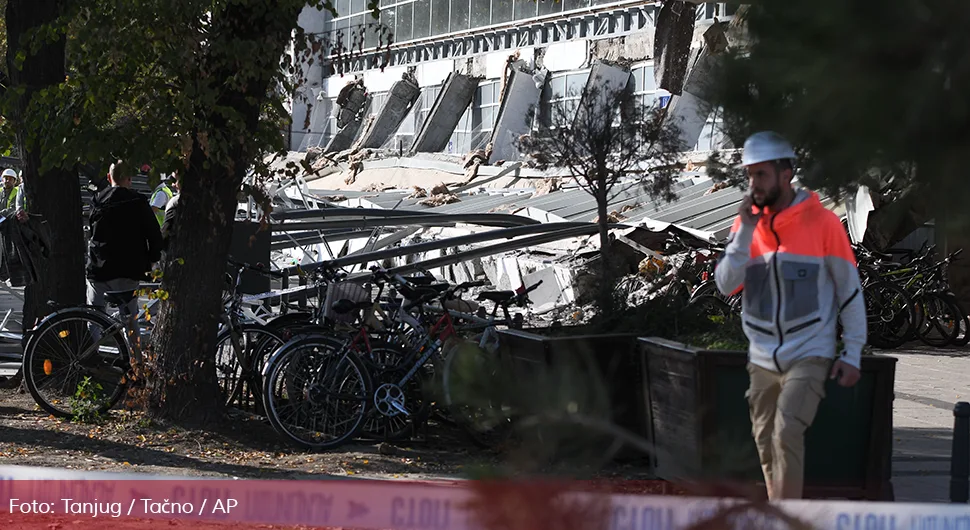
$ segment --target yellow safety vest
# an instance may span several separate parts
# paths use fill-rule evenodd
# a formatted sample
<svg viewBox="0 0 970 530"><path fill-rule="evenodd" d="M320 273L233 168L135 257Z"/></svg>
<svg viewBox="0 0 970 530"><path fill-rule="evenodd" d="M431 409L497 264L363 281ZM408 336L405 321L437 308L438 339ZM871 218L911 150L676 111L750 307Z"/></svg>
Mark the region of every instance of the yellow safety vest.
<svg viewBox="0 0 970 530"><path fill-rule="evenodd" d="M17 196L19 192L19 186L12 187L12 189L6 200L6 208L14 208Z"/></svg>
<svg viewBox="0 0 970 530"><path fill-rule="evenodd" d="M166 206L173 196L173 193L167 185L168 184L161 184L155 191L152 196L151 200L154 204L155 197L159 192L163 192L166 196ZM164 208L162 208L155 214L160 227L163 225L165 213Z"/></svg>

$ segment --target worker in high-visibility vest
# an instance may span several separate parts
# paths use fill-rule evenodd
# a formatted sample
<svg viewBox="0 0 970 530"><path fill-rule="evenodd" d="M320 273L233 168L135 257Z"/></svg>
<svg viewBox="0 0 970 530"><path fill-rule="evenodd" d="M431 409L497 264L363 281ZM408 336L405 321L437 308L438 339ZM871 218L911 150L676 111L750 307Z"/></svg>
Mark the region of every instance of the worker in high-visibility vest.
<svg viewBox="0 0 970 530"><path fill-rule="evenodd" d="M161 228L164 221L166 207L168 203L172 198L178 189L178 184L173 173L155 189L151 197L150 202L152 209Z"/></svg>
<svg viewBox="0 0 970 530"><path fill-rule="evenodd" d="M18 182L18 176L16 171L8 168L2 172L2 189L0 189L2 204L2 208L0 208L0 216L9 217L19 214L17 206L17 199L19 191ZM23 217L26 215L19 215Z"/></svg>

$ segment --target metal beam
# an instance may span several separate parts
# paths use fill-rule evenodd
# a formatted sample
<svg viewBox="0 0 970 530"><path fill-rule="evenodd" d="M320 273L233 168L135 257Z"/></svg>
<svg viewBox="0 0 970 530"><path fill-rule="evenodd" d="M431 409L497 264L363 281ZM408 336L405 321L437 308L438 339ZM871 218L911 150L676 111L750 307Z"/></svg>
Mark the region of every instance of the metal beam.
<svg viewBox="0 0 970 530"><path fill-rule="evenodd" d="M416 213L415 211L374 208L358 208L336 207L335 208L315 209L307 210L301 209L276 212L272 213L271 217L276 220L311 219L322 219L330 217L372 217L377 218L398 217L412 215ZM422 210L421 215L437 215L433 212L423 212Z"/></svg>
<svg viewBox="0 0 970 530"><path fill-rule="evenodd" d="M539 221L525 217L506 214L462 214L444 215L440 214L426 215L414 215L404 216L387 219L355 219L275 224L270 226L273 232L344 229L418 225L423 226L451 226L459 223L500 227L535 225L541 224Z"/></svg>
<svg viewBox="0 0 970 530"><path fill-rule="evenodd" d="M405 265L388 270L388 274L400 274L414 272L448 266L461 262L555 241L559 240L596 234L599 228L597 224L585 224L585 226L569 228L514 241L478 248L450 255Z"/></svg>
<svg viewBox="0 0 970 530"><path fill-rule="evenodd" d="M501 239L509 239L520 236L559 231L573 228L588 227L590 223L582 223L568 222L566 223L551 223L502 229L449 238L401 247L347 256L330 261L329 265L338 268L412 254L472 244Z"/></svg>

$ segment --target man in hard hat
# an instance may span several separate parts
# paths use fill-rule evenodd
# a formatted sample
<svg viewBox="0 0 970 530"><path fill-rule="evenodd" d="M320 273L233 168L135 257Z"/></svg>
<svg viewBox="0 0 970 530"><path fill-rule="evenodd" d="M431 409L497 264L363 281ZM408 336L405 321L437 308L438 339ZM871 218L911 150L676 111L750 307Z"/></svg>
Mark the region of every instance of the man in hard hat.
<svg viewBox="0 0 970 530"><path fill-rule="evenodd" d="M3 201L0 210L0 215L7 218L18 216L22 221L25 217L25 213L17 211L17 197L19 192L18 181L18 176L16 171L8 168L2 172L2 187L0 199Z"/></svg>
<svg viewBox="0 0 970 530"><path fill-rule="evenodd" d="M823 207L816 193L792 186L796 155L791 144L776 132L758 132L745 141L742 162L748 177L749 193L743 199L729 237L727 248L715 271L716 284L723 295L731 295L743 289L742 324L749 343L750 386L747 395L754 435L770 499L802 498L804 478L804 432L813 421L820 401L824 396L827 377L849 388L860 380L861 353L866 340L866 312L853 250L837 216ZM837 353L837 323L841 319L844 350Z"/></svg>
<svg viewBox="0 0 970 530"><path fill-rule="evenodd" d="M150 204L160 228L163 224L167 205L177 191L178 187L177 180L174 173L157 185L151 196Z"/></svg>

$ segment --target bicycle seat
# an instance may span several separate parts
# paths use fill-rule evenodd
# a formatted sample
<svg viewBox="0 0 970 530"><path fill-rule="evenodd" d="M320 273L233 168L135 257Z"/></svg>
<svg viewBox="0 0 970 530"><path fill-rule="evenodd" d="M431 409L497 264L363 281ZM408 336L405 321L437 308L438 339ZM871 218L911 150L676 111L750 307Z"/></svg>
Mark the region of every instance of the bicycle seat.
<svg viewBox="0 0 970 530"><path fill-rule="evenodd" d="M409 286L401 286L398 290L403 297L409 300L416 300L425 296L440 294L448 289L450 285L446 283L440 283L438 284L433 284L420 286L416 288Z"/></svg>
<svg viewBox="0 0 970 530"><path fill-rule="evenodd" d="M112 305L119 307L126 305L136 298L136 289L134 290L108 291L104 293L106 302Z"/></svg>
<svg viewBox="0 0 970 530"><path fill-rule="evenodd" d="M513 300L516 296L516 292L508 290L510 291L486 291L479 293L478 300L481 301L490 301L496 303L501 303Z"/></svg>
<svg viewBox="0 0 970 530"><path fill-rule="evenodd" d="M341 299L334 303L333 303L331 307L336 314L347 314L354 311L363 310L371 307L373 303L369 301L357 302L347 299Z"/></svg>

